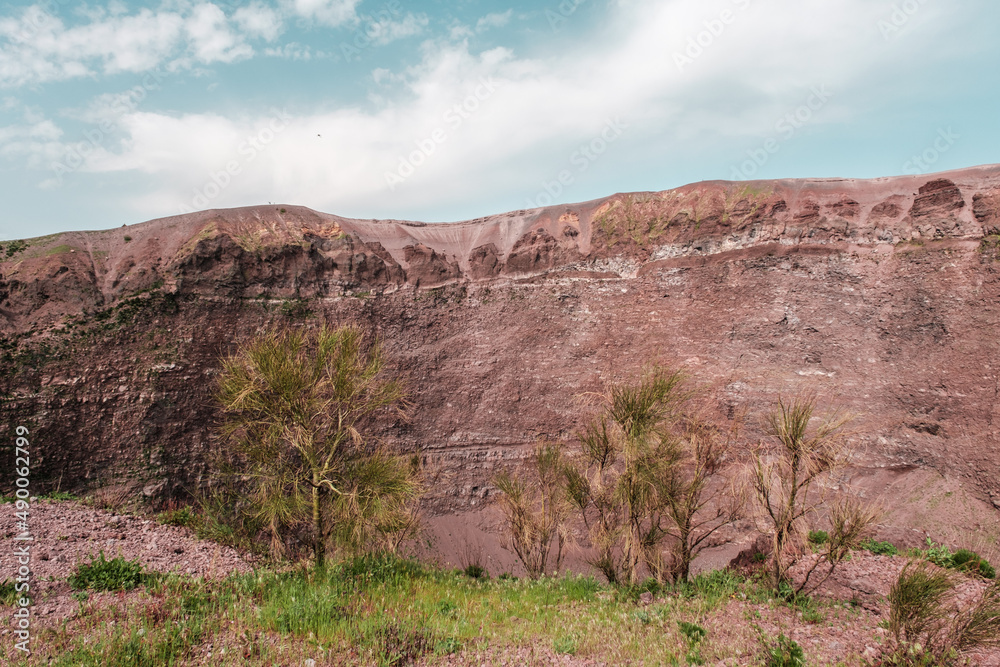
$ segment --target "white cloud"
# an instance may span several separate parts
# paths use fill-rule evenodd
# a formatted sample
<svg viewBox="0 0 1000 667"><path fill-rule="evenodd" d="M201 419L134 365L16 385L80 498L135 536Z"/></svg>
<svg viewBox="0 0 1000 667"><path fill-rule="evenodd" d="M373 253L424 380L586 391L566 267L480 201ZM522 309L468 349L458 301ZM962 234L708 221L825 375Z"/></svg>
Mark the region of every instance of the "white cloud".
<svg viewBox="0 0 1000 667"><path fill-rule="evenodd" d="M202 4L195 7L191 15L185 22L185 28L189 41L189 49L193 52L196 62L207 64L218 62L228 63L250 57L253 53L253 49L231 30L226 16L220 8L212 4Z"/></svg>
<svg viewBox="0 0 1000 667"><path fill-rule="evenodd" d="M285 0L287 6L289 6L292 12L308 20L314 20L322 24L335 27L346 23L358 21L356 9L361 0Z"/></svg>
<svg viewBox="0 0 1000 667"><path fill-rule="evenodd" d="M63 20L37 6L28 7L20 15L0 20L0 87L14 87L97 75L147 71L159 66L168 66L174 69L221 62L226 63L250 57L254 53L244 36L273 39L277 34L266 7L254 4L236 11L233 21L244 33L237 33L222 10L214 4L203 3L173 11L143 9L132 15L121 14L121 7L111 6L111 11L93 14L87 23L68 27Z"/></svg>
<svg viewBox="0 0 1000 667"><path fill-rule="evenodd" d="M598 137L609 119L620 118L636 151L629 159L685 159L691 146L708 151L740 137L766 134L783 113L801 103L810 86L826 84L837 95L814 122L850 117L851 110L841 103L841 92L879 74L891 60L909 65L935 57L924 47L941 21L928 5L920 11L925 39L898 42L889 53L877 28L880 11L862 0L846 0L835 5L819 0L775 0L769 6L742 0L701 3L665 3L646 0L621 9L602 34L545 57L525 58L504 47L476 53L463 41L424 42L419 64L402 70L376 69L372 74L376 105L299 113L277 132L270 113L230 119L214 114L127 113L121 122L122 140L85 167L90 171L150 174L150 191L131 200L139 216L172 215L201 193L208 207L242 205L270 200L294 202L333 212L371 212L374 201L383 207L379 214L400 214L459 196L468 201L553 178L577 147ZM421 164L391 191L385 177L409 159ZM726 8L734 13L722 29L714 22ZM674 55L684 55L692 42L702 41L679 66ZM225 178L217 176L233 162L239 172Z"/></svg>
<svg viewBox="0 0 1000 667"><path fill-rule="evenodd" d="M416 15L409 13L399 21L387 20L376 21L365 27L365 31L375 45L385 45L400 39L421 34L429 23L428 17L423 14Z"/></svg>
<svg viewBox="0 0 1000 667"><path fill-rule="evenodd" d="M297 42L291 42L278 47L269 47L264 49L263 54L268 57L273 57L296 61L309 61L315 59L323 59L330 58L339 59L339 57L329 52L315 50L311 47Z"/></svg>
<svg viewBox="0 0 1000 667"><path fill-rule="evenodd" d="M492 28L500 28L506 26L509 22L512 16L513 10L509 8L506 12L498 13L491 13L482 17L477 21L476 28L476 32L483 32Z"/></svg>
<svg viewBox="0 0 1000 667"><path fill-rule="evenodd" d="M233 19L243 32L252 37L259 37L269 42L274 41L281 34L283 27L282 18L274 9L259 2L254 2L249 5L239 8L233 14Z"/></svg>

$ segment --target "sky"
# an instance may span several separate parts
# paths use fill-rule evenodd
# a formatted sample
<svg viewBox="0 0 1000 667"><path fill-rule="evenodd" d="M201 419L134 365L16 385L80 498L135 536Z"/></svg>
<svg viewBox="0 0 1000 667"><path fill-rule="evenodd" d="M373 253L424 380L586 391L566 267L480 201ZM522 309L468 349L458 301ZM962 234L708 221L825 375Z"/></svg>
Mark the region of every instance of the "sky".
<svg viewBox="0 0 1000 667"><path fill-rule="evenodd" d="M349 217L450 222L538 206L585 201L624 191L662 190L697 181L827 177L863 178L932 172L1000 162L1000 2L981 0L548 0L527 1L289 0L143 2L46 0L39 3L6 3L0 13L0 239L27 238L68 230L104 229L197 210L273 203L301 205Z"/></svg>

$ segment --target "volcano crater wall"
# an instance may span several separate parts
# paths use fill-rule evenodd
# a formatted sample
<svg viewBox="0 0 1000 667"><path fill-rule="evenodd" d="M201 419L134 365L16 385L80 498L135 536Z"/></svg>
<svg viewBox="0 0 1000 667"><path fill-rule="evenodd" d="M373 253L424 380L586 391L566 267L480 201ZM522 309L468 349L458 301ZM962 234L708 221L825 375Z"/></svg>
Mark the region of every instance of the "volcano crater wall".
<svg viewBox="0 0 1000 667"><path fill-rule="evenodd" d="M267 326L361 321L377 332L412 390L413 419L382 424L379 436L410 451L420 449L435 477L426 501L427 514L489 524L490 479L499 467L516 464L540 437L570 439L591 413L585 396L636 373L652 359L683 367L724 406L758 415L780 394L815 390L830 406L851 412L860 463L843 482L893 499L885 529L926 531L937 536L975 534L993 544L1000 533L999 431L1000 167L985 167L930 176L887 179L707 183L446 224L347 219L288 205L209 211L98 232L73 232L31 240L0 263L0 362L4 442L10 444L18 424L32 429L34 493L129 484L156 502L203 487L219 414L212 395L221 357ZM13 447L5 447L0 465L13 468Z"/></svg>

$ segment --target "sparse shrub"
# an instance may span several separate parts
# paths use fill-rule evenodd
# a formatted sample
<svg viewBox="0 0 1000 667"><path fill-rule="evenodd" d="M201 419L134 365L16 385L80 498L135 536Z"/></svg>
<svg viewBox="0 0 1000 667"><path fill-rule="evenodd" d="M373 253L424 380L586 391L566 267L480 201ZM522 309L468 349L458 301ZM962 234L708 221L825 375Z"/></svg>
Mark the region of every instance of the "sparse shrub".
<svg viewBox="0 0 1000 667"><path fill-rule="evenodd" d="M120 556L108 561L102 550L97 558L91 557L90 563L77 565L73 574L67 579L71 588L78 590L89 589L97 591L129 591L145 583L149 577L140 562L127 560Z"/></svg>
<svg viewBox="0 0 1000 667"><path fill-rule="evenodd" d="M821 493L811 493L814 482L832 473L847 463L848 455L845 428L848 418L834 416L813 425L816 406L815 397L798 397L789 402L779 399L777 408L766 417L765 430L772 442L761 442L754 450L748 479L760 507L760 517L772 535L771 584L777 592L788 579L788 571L796 558L790 553L796 542L804 538L801 525L807 515L814 513L825 499ZM878 519L880 512L874 507L850 496L839 499L831 509L831 529L824 549L795 591L796 594L816 589L850 553L850 549L858 546L869 528ZM818 582L810 578L821 569L827 570Z"/></svg>
<svg viewBox="0 0 1000 667"><path fill-rule="evenodd" d="M127 235L126 234L123 238L124 242L127 243L131 242L132 238L131 236Z"/></svg>
<svg viewBox="0 0 1000 667"><path fill-rule="evenodd" d="M865 549L874 554L879 555L895 556L899 554L899 550L892 543L885 541L877 541L871 538L861 543L861 548Z"/></svg>
<svg viewBox="0 0 1000 667"><path fill-rule="evenodd" d="M536 448L529 472L519 474L501 473L493 481L501 495L498 503L506 521L507 543L521 562L530 577L537 578L552 570L558 571L561 567L569 534L567 521L571 506L566 493L564 456L559 443L541 443Z"/></svg>
<svg viewBox="0 0 1000 667"><path fill-rule="evenodd" d="M766 646L765 663L767 667L806 667L805 652L797 642L781 633L778 638Z"/></svg>
<svg viewBox="0 0 1000 667"><path fill-rule="evenodd" d="M77 499L75 495L71 493L62 491L54 491L44 495L43 498L51 500L60 501L71 501Z"/></svg>
<svg viewBox="0 0 1000 667"><path fill-rule="evenodd" d="M925 559L941 567L949 568L953 566L953 555L948 546L943 544L936 544L928 536L927 541L927 548L923 553Z"/></svg>
<svg viewBox="0 0 1000 667"><path fill-rule="evenodd" d="M582 456L565 469L570 501L579 512L595 552L590 562L613 584L635 584L643 573L662 581L687 579L691 561L714 532L738 517L740 506L735 496L725 494L726 484L718 478L724 468L732 441L731 436L703 422L689 409L692 392L687 388L684 374L655 365L644 372L637 382L614 384L603 397L604 410L581 432Z"/></svg>
<svg viewBox="0 0 1000 667"><path fill-rule="evenodd" d="M97 509L113 512L121 512L135 500L135 495L133 489L124 484L104 486L92 492L84 501L86 503Z"/></svg>

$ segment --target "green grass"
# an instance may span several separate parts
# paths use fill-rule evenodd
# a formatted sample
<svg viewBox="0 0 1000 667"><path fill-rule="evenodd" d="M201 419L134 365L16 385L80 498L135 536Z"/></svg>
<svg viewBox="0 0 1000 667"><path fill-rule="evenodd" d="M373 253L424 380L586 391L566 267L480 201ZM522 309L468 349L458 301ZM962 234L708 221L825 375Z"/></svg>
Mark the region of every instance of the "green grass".
<svg viewBox="0 0 1000 667"><path fill-rule="evenodd" d="M119 556L111 560L107 560L102 550L97 558L91 557L91 562L86 564L79 564L76 568L74 574L67 579L72 589L79 590L88 589L98 591L126 591L131 590L147 582L150 578L138 561L129 561Z"/></svg>
<svg viewBox="0 0 1000 667"><path fill-rule="evenodd" d="M525 646L617 664L714 664L724 659L751 660L759 653L749 629L745 627L746 642L713 637L711 617L736 599L760 602L774 607L786 604L771 597L756 582L725 571L702 574L686 585L655 587L650 584L620 590L582 575L536 579L472 578L460 570L445 570L390 556L372 556L339 562L320 570L295 567L290 570L236 574L217 582L172 575L148 578L137 564L119 559L107 560L102 556L79 570L71 582L75 588L89 591L133 589L124 606L107 603L102 593L77 593L81 611L76 622L48 631L33 664L90 665L94 666L201 664L211 643L214 661L227 649L221 664L302 664L307 658L337 664L396 665L462 651L497 650L503 653ZM640 589L655 589L653 604L637 604L631 596Z"/></svg>

